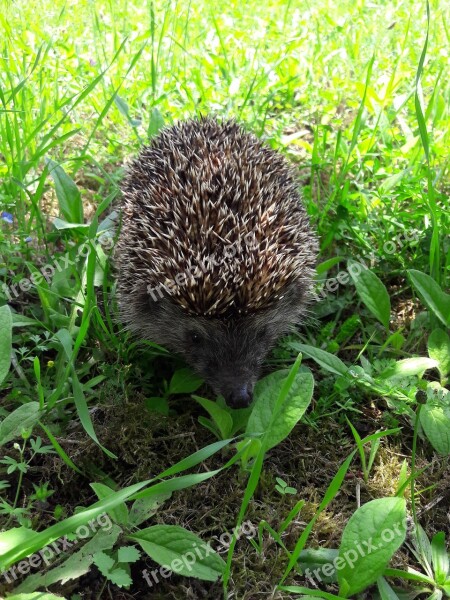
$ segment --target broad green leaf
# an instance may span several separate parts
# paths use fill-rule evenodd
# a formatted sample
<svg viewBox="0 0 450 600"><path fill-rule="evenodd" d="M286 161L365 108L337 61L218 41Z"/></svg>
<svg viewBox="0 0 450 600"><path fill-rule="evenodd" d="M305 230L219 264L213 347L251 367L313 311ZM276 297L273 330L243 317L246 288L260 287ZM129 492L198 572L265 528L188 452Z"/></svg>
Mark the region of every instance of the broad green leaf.
<svg viewBox="0 0 450 600"><path fill-rule="evenodd" d="M311 358L324 369L337 375L347 375L349 367L336 356L324 350L307 345L295 342L291 342L290 346L297 351L302 353L308 357Z"/></svg>
<svg viewBox="0 0 450 600"><path fill-rule="evenodd" d="M254 388L254 397L259 398L263 394L267 393L270 387L270 393L278 393L281 389L283 383L286 379L289 373L289 369L280 369L269 374L257 381ZM252 407L248 416L249 417L253 409Z"/></svg>
<svg viewBox="0 0 450 600"><path fill-rule="evenodd" d="M428 353L431 358L437 361L437 366L442 378L446 377L450 372L450 337L447 332L441 329L437 328L430 335L428 339Z"/></svg>
<svg viewBox="0 0 450 600"><path fill-rule="evenodd" d="M375 274L360 263L353 261L348 261L348 271L355 285L357 293L362 301L372 314L383 324L386 329L389 329L390 313L391 307L390 302L390 298L385 286Z"/></svg>
<svg viewBox="0 0 450 600"><path fill-rule="evenodd" d="M46 159L46 163L49 169L49 173L53 180L60 210L66 221L76 224L82 224L84 220L83 217L83 205L80 192L71 177L67 175L63 168L51 159Z"/></svg>
<svg viewBox="0 0 450 600"><path fill-rule="evenodd" d="M0 306L0 386L6 377L10 369L12 346L12 318L11 311L8 305Z"/></svg>
<svg viewBox="0 0 450 600"><path fill-rule="evenodd" d="M405 523L406 513L406 502L404 498L393 497L377 499L369 502L360 507L352 516L344 529L338 556L344 560L344 566L338 572L338 579L340 586L340 595L342 589L346 589L345 597L352 596L365 589L379 578L393 555L404 542L406 531Z"/></svg>
<svg viewBox="0 0 450 600"><path fill-rule="evenodd" d="M294 363L288 373L286 378L280 380L281 387L277 398L274 406L273 417L277 414L288 397L295 380L300 369L302 359L302 355L303 354L299 353ZM306 373L310 373L309 369L307 369Z"/></svg>
<svg viewBox="0 0 450 600"><path fill-rule="evenodd" d="M232 409L232 414L233 426L231 434L234 436L238 432L245 429L250 415L252 410L252 406L247 407L239 409Z"/></svg>
<svg viewBox="0 0 450 600"><path fill-rule="evenodd" d="M412 284L425 304L439 319L446 327L450 326L450 295L445 293L434 279L425 273L415 270L407 270Z"/></svg>
<svg viewBox="0 0 450 600"><path fill-rule="evenodd" d="M442 586L446 581L449 574L449 554L446 547L444 532L437 532L434 536L431 542L432 561L436 580Z"/></svg>
<svg viewBox="0 0 450 600"><path fill-rule="evenodd" d="M193 397L209 414L213 420L220 432L222 439L224 439L230 436L233 426L233 420L230 414L225 410L219 407L216 402L193 395Z"/></svg>
<svg viewBox="0 0 450 600"><path fill-rule="evenodd" d="M312 397L314 382L312 374L308 372L298 372L284 402L272 419L277 399L287 377L280 379L276 373L268 376L259 382L258 395L247 425L246 435L265 435L265 446L267 450L277 445L288 435L307 409Z"/></svg>
<svg viewBox="0 0 450 600"><path fill-rule="evenodd" d="M187 368L184 368L176 371L173 375L169 385L168 394L189 394L194 392L203 384L203 379Z"/></svg>
<svg viewBox="0 0 450 600"><path fill-rule="evenodd" d="M450 403L442 399L438 399L431 401L429 400L422 408L420 414L420 423L426 435L434 449L439 453L445 456L450 455ZM446 395L447 399L450 395L448 392Z"/></svg>
<svg viewBox="0 0 450 600"><path fill-rule="evenodd" d="M132 540L138 542L146 553L155 561L174 572L184 576L193 577L209 581L216 581L223 573L225 564L221 557L206 543L193 533L177 525L155 525L128 537Z"/></svg>
<svg viewBox="0 0 450 600"><path fill-rule="evenodd" d="M379 374L378 377L382 379L386 379L392 377L404 377L423 374L425 370L437 367L438 365L436 360L426 357L413 357L398 361Z"/></svg>
<svg viewBox="0 0 450 600"><path fill-rule="evenodd" d="M20 406L7 416L0 424L0 447L15 438L21 436L23 430L31 428L38 422L40 414L40 408L39 403L33 401Z"/></svg>
<svg viewBox="0 0 450 600"><path fill-rule="evenodd" d="M214 476L226 467L222 467L213 471L182 476L158 483L142 491L138 491L150 484L154 480L147 480L123 489L97 502L86 509L38 533L29 540L19 543L4 554L0 556L0 570L5 569L22 558L37 551L59 538L75 531L78 527L90 522L94 518L110 510L126 500L147 497L159 497L163 494L187 488L202 482ZM237 455L225 465L228 466L241 457Z"/></svg>

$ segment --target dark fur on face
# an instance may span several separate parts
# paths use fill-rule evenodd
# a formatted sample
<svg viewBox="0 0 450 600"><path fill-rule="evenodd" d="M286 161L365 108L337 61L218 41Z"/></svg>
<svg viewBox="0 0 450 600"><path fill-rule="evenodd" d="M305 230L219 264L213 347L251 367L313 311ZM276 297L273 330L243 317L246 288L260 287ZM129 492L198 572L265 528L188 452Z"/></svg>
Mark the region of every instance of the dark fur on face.
<svg viewBox="0 0 450 600"><path fill-rule="evenodd" d="M299 320L307 302L317 254L317 242L300 199L296 173L283 156L231 121L220 122L211 118L186 121L165 129L141 152L128 169L123 185L122 226L116 249L119 301L122 318L130 330L179 354L232 406L242 406L251 403L253 387L266 354L277 338Z"/></svg>
<svg viewBox="0 0 450 600"><path fill-rule="evenodd" d="M143 338L151 340L182 356L195 372L205 379L217 394L223 395L230 406L236 408L248 406L252 400L253 389L261 370L265 358L279 337L289 331L290 327L300 319L305 307L303 290L297 285L291 285L273 306L255 314L238 316L228 319L191 316L165 296L155 300L149 295L147 290L136 291L132 302L122 306L122 319L128 323L128 328Z"/></svg>

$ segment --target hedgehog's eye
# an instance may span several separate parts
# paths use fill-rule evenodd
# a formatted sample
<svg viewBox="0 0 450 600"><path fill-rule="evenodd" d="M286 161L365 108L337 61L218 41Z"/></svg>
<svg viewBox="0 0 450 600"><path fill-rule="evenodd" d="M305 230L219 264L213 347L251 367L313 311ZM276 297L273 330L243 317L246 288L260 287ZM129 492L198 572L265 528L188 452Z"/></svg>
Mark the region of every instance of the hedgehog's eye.
<svg viewBox="0 0 450 600"><path fill-rule="evenodd" d="M266 336L268 332L268 328L265 326L261 328L256 332L256 338L258 341L263 340Z"/></svg>
<svg viewBox="0 0 450 600"><path fill-rule="evenodd" d="M189 341L193 344L197 346L201 344L202 339L200 334L198 332L194 331L190 331L188 335Z"/></svg>

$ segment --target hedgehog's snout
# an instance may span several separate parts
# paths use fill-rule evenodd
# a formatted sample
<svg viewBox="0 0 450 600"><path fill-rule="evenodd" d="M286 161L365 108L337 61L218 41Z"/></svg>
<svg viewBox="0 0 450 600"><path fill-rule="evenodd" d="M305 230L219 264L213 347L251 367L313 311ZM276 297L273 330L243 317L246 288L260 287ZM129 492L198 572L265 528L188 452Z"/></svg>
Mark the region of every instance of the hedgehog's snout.
<svg viewBox="0 0 450 600"><path fill-rule="evenodd" d="M253 401L253 391L256 380L257 373L249 373L248 370L244 370L233 364L234 368L230 371L222 366L218 371L215 377L205 378L207 383L209 383L216 393L223 396L227 405L231 408L235 409L248 407Z"/></svg>
<svg viewBox="0 0 450 600"><path fill-rule="evenodd" d="M245 384L238 387L230 392L225 398L228 405L232 408L244 408L248 407L251 403L253 399L253 385L249 384Z"/></svg>

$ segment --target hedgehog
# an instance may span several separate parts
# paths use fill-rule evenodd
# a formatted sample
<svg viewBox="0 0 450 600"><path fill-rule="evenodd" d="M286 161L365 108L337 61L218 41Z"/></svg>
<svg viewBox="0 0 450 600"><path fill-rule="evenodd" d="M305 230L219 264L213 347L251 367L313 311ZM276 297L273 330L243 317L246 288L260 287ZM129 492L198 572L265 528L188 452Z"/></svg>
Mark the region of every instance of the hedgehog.
<svg viewBox="0 0 450 600"><path fill-rule="evenodd" d="M122 222L115 253L119 310L122 321L128 329L142 338L150 340L181 356L231 408L247 407L252 401L254 384L261 372L264 360L278 338L300 321L310 298L318 245L301 200L296 171L282 155L233 120L221 121L212 117L200 117L165 127L140 152L127 169L122 185Z"/></svg>

